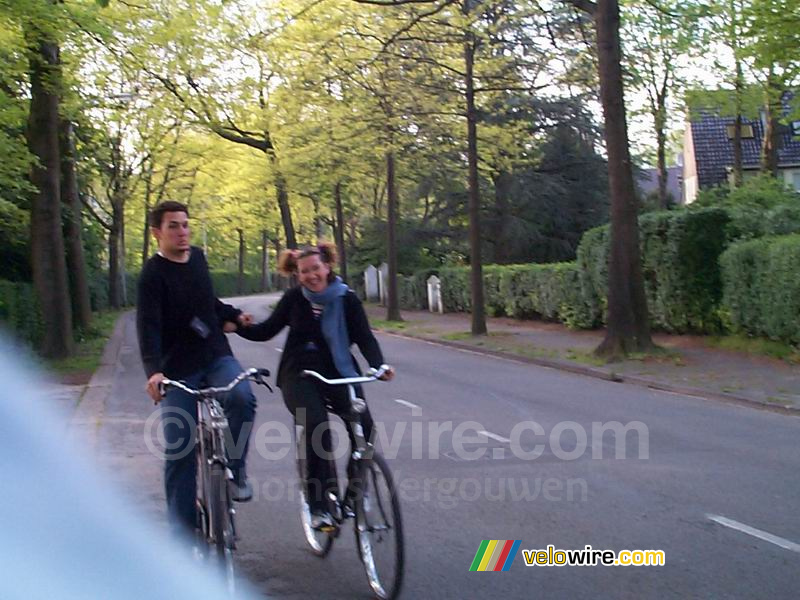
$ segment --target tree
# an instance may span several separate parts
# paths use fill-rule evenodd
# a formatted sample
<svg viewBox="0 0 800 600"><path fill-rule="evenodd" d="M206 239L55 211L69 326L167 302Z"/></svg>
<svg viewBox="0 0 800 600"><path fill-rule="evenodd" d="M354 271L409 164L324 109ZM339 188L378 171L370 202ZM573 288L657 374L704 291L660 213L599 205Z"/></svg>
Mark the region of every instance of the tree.
<svg viewBox="0 0 800 600"><path fill-rule="evenodd" d="M71 120L62 118L59 136L61 159L61 197L65 214L64 223L64 232L67 262L74 320L74 325L85 330L90 326L92 314L87 271L82 236L82 207L76 165L76 157L73 127Z"/></svg>
<svg viewBox="0 0 800 600"><path fill-rule="evenodd" d="M685 83L680 71L679 60L687 55L697 39L695 7L680 0L670 0L656 4L645 0L626 0L624 4L624 13L622 33L626 52L625 71L634 87L646 91L647 109L656 139L656 166L658 177L658 204L661 209L668 209L666 150L670 109L674 106L672 99Z"/></svg>
<svg viewBox="0 0 800 600"><path fill-rule="evenodd" d="M641 266L638 223L638 205L635 194L628 140L621 65L622 57L619 34L620 16L618 0L599 0L595 3L581 0L570 0L570 3L592 15L595 25L597 64L604 119L611 205L611 234L609 263L608 316L606 336L595 352L599 355L611 359L622 357L631 352L648 351L653 347Z"/></svg>
<svg viewBox="0 0 800 600"><path fill-rule="evenodd" d="M61 158L59 152L60 115L59 111L62 77L58 46L53 29L58 20L53 5L45 0L39 0L34 8L35 15L27 19L24 25L28 56L31 98L27 132L29 150L38 159L31 172L31 181L37 191L32 195L31 212L31 254L34 282L45 323L41 350L44 356L55 358L65 357L73 353L72 316L61 216Z"/></svg>

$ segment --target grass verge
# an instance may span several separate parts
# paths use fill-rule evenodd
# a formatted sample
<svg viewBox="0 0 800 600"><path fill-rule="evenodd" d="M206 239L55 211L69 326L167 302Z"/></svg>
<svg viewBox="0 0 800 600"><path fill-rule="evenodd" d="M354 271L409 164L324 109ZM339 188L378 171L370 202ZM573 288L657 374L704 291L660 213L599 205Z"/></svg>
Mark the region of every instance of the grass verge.
<svg viewBox="0 0 800 600"><path fill-rule="evenodd" d="M800 364L800 349L797 348L787 343L764 338L750 337L738 335L730 335L728 336L711 336L707 338L706 343L711 347L771 357L788 361L796 364Z"/></svg>
<svg viewBox="0 0 800 600"><path fill-rule="evenodd" d="M105 346L113 331L115 323L124 310L117 310L94 313L92 323L88 329L78 333L76 341L76 350L75 355L62 359L44 361L43 366L63 380L73 382L80 382L87 381L99 365Z"/></svg>

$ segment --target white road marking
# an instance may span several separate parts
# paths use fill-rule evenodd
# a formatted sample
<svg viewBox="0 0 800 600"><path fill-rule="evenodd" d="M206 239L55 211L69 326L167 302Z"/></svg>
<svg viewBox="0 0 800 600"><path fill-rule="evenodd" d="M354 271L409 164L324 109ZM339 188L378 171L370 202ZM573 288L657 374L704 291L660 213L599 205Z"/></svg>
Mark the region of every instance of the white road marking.
<svg viewBox="0 0 800 600"><path fill-rule="evenodd" d="M719 515L707 514L707 518L719 524L736 530L776 545L788 550L800 553L800 544L793 542L764 531L756 529L747 525Z"/></svg>
<svg viewBox="0 0 800 600"><path fill-rule="evenodd" d="M505 438L496 434L486 431L477 431L478 434L497 441L503 443L510 443L510 439Z"/></svg>
<svg viewBox="0 0 800 600"><path fill-rule="evenodd" d="M413 403L406 401L402 399L395 399L394 401L398 403L399 404L406 406L412 409L417 409L421 410L421 407Z"/></svg>
<svg viewBox="0 0 800 600"><path fill-rule="evenodd" d="M281 353L282 353L282 348L277 348L276 346L275 350Z"/></svg>

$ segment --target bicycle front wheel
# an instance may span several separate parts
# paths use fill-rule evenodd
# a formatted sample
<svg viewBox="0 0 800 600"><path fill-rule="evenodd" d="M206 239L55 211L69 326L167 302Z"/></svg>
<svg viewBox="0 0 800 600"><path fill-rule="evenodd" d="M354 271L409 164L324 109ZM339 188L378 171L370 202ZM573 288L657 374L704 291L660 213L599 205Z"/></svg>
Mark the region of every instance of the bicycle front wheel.
<svg viewBox="0 0 800 600"><path fill-rule="evenodd" d="M235 572L233 558L233 551L235 547L235 536L232 506L228 484L227 469L221 464L215 463L210 466L208 497L209 510L210 532L209 542L211 546L212 555L225 578L229 590L232 594L235 589Z"/></svg>
<svg viewBox="0 0 800 600"><path fill-rule="evenodd" d="M380 455L374 453L372 459L359 463L359 473L361 488L355 502L356 516L355 535L360 558L364 566L369 584L376 597L382 600L394 599L398 596L402 584L404 564L404 547L402 522L399 501L388 465Z"/></svg>

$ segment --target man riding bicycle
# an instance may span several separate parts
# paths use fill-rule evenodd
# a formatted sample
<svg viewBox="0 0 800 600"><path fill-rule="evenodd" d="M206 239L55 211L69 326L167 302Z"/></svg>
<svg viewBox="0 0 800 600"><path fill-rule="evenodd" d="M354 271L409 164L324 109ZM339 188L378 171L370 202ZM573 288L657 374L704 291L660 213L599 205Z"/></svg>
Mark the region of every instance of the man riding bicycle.
<svg viewBox="0 0 800 600"><path fill-rule="evenodd" d="M168 200L156 206L149 215L150 230L158 242L158 252L145 263L138 284L137 311L137 330L142 361L148 378L146 390L155 403L161 402L165 416L164 433L166 443L165 486L169 517L174 531L193 531L196 525L196 464L188 445L194 443L195 398L179 389L169 389L162 402L160 384L163 379L183 380L191 387L225 385L243 370L233 355L224 330L251 323L252 317L216 298L205 257L201 250L190 245L189 215L186 205ZM228 454L234 475L233 500L246 501L252 499L252 488L246 478L245 460L257 402L247 381L236 386L222 401L231 432Z"/></svg>

